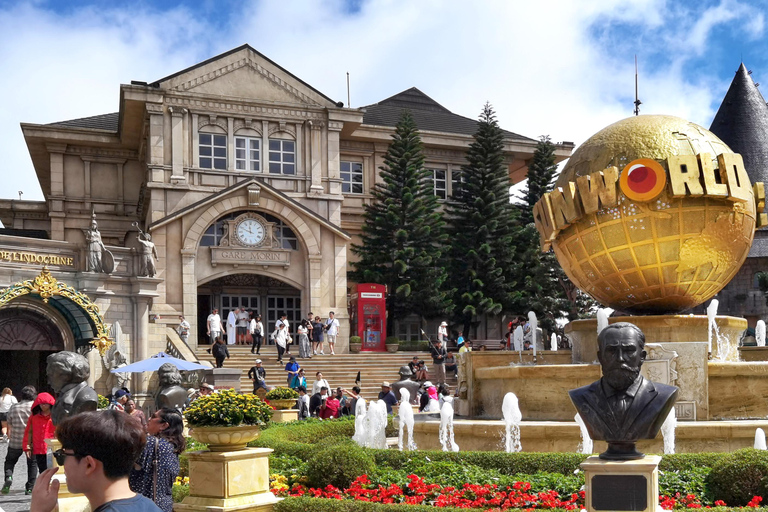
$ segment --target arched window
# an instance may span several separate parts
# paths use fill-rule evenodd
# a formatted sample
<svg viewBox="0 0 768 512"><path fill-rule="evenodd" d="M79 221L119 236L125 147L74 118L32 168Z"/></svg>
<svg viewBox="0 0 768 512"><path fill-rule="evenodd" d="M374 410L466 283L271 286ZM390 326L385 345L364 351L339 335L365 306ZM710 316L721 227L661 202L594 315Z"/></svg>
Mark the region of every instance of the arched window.
<svg viewBox="0 0 768 512"><path fill-rule="evenodd" d="M198 135L199 164L201 169L208 169L227 170L227 137L223 130L219 127L214 125L207 125Z"/></svg>
<svg viewBox="0 0 768 512"><path fill-rule="evenodd" d="M226 221L231 220L247 212L245 211L239 211L219 218L206 230L201 239L200 246L218 246L225 233L224 225ZM294 232L280 219L265 212L256 212L263 216L267 221L276 223L276 235L283 249L298 250L298 238Z"/></svg>
<svg viewBox="0 0 768 512"><path fill-rule="evenodd" d="M270 174L296 175L296 143L290 133L278 131L270 135L269 142L269 165L268 169Z"/></svg>
<svg viewBox="0 0 768 512"><path fill-rule="evenodd" d="M240 171L261 172L261 136L256 130L250 129L241 129L236 132L234 140L235 144L235 170Z"/></svg>

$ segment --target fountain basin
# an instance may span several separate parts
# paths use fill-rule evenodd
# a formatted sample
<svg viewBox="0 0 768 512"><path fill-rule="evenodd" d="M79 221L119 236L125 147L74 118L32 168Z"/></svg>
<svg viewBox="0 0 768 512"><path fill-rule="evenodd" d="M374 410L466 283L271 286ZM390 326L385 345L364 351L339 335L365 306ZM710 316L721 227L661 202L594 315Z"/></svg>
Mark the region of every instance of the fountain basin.
<svg viewBox="0 0 768 512"><path fill-rule="evenodd" d="M708 366L709 380L709 387L710 419L766 418L768 415L768 363L763 360L737 363L725 362L709 362Z"/></svg>
<svg viewBox="0 0 768 512"><path fill-rule="evenodd" d="M646 338L646 343L665 343L708 342L708 318L704 315L650 315L648 316L618 316L609 318L609 324L620 322L629 322L634 324L642 330ZM597 319L575 320L566 325L565 332L572 341L573 362L589 363L597 360ZM738 342L743 332L748 326L746 318L727 316L716 316L716 322L721 334L726 338L729 346L725 350L728 354L727 361L738 361ZM717 340L713 340L712 355L718 354Z"/></svg>
<svg viewBox="0 0 768 512"><path fill-rule="evenodd" d="M677 424L676 435L676 453L728 452L753 446L756 428L768 429L768 420L742 420L740 421L709 421L681 422ZM581 440L579 426L573 421L523 421L520 425L522 452L576 452ZM454 424L454 437L462 451L504 451L505 423L500 420L463 420L455 419ZM415 441L420 449L433 450L440 450L441 446L438 438L440 421L417 422L414 427ZM655 440L640 440L637 444L639 450L645 453L663 453L663 438L659 434ZM604 441L594 441L594 453L600 453L608 447Z"/></svg>

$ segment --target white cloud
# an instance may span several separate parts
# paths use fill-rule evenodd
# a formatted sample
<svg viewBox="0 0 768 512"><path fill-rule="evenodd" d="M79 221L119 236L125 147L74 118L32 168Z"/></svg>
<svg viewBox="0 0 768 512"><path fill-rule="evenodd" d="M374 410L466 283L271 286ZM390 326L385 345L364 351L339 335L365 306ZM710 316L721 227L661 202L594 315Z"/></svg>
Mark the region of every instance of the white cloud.
<svg viewBox="0 0 768 512"><path fill-rule="evenodd" d="M120 82L157 79L246 42L333 99L346 101L346 72L351 72L352 106L368 105L414 85L456 113L475 118L486 100L494 104L502 127L533 138L549 133L554 141L568 140L578 143L605 126L632 114L634 94L634 54L640 57L642 112L675 114L707 126L714 114L712 103L722 96L730 78L709 77L705 70L687 75L685 63L711 46L715 28L742 31L747 24L750 36L757 37L765 30L761 11L730 0L694 15L684 7L670 5L660 0L624 1L487 2L374 0L363 3L359 12L348 14L343 3L306 1L255 2L238 6L223 30L206 24L204 17L181 7L172 11L86 9L63 16L46 11L42 5L22 4L0 11L0 96L11 99L0 112L0 137L5 151L0 173L4 177L1 197L15 197L16 190L25 190L25 199L42 199L18 122L42 123L117 111Z"/></svg>

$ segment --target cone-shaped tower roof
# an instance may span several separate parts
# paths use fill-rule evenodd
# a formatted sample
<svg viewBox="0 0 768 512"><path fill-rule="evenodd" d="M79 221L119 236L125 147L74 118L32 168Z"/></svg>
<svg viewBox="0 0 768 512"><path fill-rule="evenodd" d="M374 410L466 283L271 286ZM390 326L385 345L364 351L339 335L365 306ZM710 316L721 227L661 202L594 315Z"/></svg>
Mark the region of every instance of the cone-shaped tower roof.
<svg viewBox="0 0 768 512"><path fill-rule="evenodd" d="M768 183L768 106L746 68L742 62L709 129L728 145L733 151L742 155L747 172L752 182L763 182Z"/></svg>

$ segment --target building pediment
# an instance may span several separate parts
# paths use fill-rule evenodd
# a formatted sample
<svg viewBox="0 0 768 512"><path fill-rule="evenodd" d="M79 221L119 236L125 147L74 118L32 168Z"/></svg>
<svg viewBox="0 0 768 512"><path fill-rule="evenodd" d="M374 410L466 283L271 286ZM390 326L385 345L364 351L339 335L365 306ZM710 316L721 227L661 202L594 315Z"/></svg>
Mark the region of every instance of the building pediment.
<svg viewBox="0 0 768 512"><path fill-rule="evenodd" d="M152 84L166 90L232 98L250 99L317 107L336 107L335 102L252 48L248 45L244 45L231 51L162 79Z"/></svg>
<svg viewBox="0 0 768 512"><path fill-rule="evenodd" d="M220 191L170 214L154 222L148 227L150 232L183 217L191 218L198 217L198 222L201 213L210 209L213 205L224 204L238 205L238 209L247 208L264 208L265 199L269 199L272 203L287 207L299 217L310 223L316 223L346 240L351 240L351 236L345 230L268 184L260 178L255 177L243 181ZM265 211L269 211L269 207Z"/></svg>

